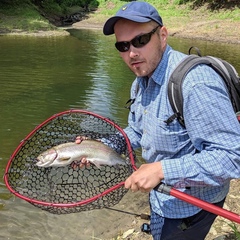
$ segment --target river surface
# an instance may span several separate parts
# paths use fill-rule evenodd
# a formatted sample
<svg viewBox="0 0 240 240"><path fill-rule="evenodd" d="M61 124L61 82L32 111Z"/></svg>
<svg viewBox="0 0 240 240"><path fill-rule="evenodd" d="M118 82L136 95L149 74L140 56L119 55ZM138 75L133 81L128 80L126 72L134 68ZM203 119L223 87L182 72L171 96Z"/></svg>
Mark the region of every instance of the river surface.
<svg viewBox="0 0 240 240"><path fill-rule="evenodd" d="M0 239L22 239L26 240L61 239L77 240L98 239L109 239L115 237L129 225L133 219L131 215L103 209L64 215L55 215L39 209L24 201L13 196L7 189L3 180L4 171L9 158L22 139L39 124L54 114L70 109L85 109L112 119L124 128L127 123L128 110L124 108L126 102L129 98L129 90L134 76L122 61L114 47L114 36L105 37L100 30L86 30L70 30L71 35L64 37L47 37L43 38L14 36L0 36L0 172ZM187 53L189 47L194 45L199 47L204 55L214 55L225 59L233 64L240 73L240 49L238 45L225 44L187 39L169 38L169 44L176 49ZM147 201L147 195L127 193L119 204L115 207L130 213L141 214Z"/></svg>

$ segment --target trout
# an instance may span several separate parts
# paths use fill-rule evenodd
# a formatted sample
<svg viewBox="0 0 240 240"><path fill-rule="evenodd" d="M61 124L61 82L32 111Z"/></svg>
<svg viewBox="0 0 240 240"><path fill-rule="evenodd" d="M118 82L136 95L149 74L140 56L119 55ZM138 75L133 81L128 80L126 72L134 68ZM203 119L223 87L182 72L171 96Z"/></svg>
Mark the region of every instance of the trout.
<svg viewBox="0 0 240 240"><path fill-rule="evenodd" d="M40 167L56 167L65 166L70 164L75 161L81 161L82 158L86 158L86 160L98 167L99 169L101 165L107 165L111 166L120 165L126 165L127 163L123 157L116 152L111 148L99 141L93 140L85 140L78 144L74 142L70 142L58 145L51 148L41 153L37 158L38 162L35 164Z"/></svg>

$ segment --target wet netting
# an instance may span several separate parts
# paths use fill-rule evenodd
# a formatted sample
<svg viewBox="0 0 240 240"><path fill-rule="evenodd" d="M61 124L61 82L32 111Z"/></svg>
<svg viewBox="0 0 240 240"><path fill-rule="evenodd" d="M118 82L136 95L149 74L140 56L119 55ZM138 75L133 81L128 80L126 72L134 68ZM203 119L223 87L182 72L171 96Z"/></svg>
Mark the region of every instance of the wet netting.
<svg viewBox="0 0 240 240"><path fill-rule="evenodd" d="M123 186L125 180L133 172L134 156L128 138L120 127L115 123L109 119L105 118L93 113L82 110L70 110L52 116L37 127L24 139L16 149L9 160L6 169L4 177L6 185L11 192L18 197L42 209L52 213L59 214L72 213L113 206L120 201L127 191ZM74 167L70 164L66 166L56 167L40 167L36 165L38 160L36 159L39 154L57 145L68 142L74 142L77 136L85 136L92 139L108 138L108 137L119 133L123 136L125 147L120 147L125 151L120 153L124 158L128 164L115 166L103 165L99 168L92 164L83 168L78 165Z"/></svg>

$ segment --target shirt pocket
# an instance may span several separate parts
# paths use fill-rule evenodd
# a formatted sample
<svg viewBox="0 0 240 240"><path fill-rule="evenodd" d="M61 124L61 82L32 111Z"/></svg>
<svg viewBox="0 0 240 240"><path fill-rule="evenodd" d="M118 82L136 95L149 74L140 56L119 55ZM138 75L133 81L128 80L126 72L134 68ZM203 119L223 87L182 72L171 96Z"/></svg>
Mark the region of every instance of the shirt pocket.
<svg viewBox="0 0 240 240"><path fill-rule="evenodd" d="M152 124L150 124L151 126L150 133L152 137L153 141L152 143L154 147L156 152L158 152L158 157L165 158L170 158L179 157L190 150L192 144L189 138L187 131L175 120L170 124L168 125L164 122L167 118L166 117L162 117L158 118L152 115L151 120Z"/></svg>

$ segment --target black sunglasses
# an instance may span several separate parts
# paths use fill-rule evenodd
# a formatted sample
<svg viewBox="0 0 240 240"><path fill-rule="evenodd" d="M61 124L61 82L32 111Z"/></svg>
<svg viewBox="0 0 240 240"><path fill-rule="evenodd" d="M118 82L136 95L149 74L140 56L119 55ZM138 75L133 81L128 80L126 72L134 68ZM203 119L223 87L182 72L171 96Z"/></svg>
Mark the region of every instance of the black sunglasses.
<svg viewBox="0 0 240 240"><path fill-rule="evenodd" d="M158 26L151 31L151 32L137 36L130 41L128 43L127 41L117 42L115 43L115 47L116 47L118 51L123 52L127 52L130 48L131 43L134 47L139 48L143 47L145 45L151 40L151 36L155 33L158 27L161 27L159 26Z"/></svg>

